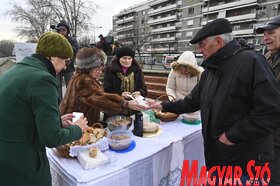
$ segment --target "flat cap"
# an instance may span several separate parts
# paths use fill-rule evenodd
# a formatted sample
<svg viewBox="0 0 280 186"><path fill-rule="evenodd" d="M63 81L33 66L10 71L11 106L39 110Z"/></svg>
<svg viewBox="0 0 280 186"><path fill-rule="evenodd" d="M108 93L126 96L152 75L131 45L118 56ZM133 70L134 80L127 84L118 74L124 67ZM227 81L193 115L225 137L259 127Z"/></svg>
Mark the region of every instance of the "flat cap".
<svg viewBox="0 0 280 186"><path fill-rule="evenodd" d="M259 27L256 29L256 33L260 33L259 34L264 32L266 30L273 30L279 27L280 27L280 16L275 17L272 21L271 21L264 25Z"/></svg>
<svg viewBox="0 0 280 186"><path fill-rule="evenodd" d="M190 42L191 44L195 44L199 42L208 37L218 35L232 32L232 27L230 23L227 19L221 18L208 23L198 31L198 32L195 36Z"/></svg>

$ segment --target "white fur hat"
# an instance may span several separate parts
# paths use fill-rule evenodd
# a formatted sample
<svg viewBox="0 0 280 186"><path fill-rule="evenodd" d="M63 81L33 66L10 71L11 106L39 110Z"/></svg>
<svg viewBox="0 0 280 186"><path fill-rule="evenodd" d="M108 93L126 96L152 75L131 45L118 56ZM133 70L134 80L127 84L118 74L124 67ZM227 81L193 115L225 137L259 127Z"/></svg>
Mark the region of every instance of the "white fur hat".
<svg viewBox="0 0 280 186"><path fill-rule="evenodd" d="M177 64L181 65L185 65L195 69L199 71L200 72L204 71L203 70L203 68L199 66L195 57L193 53L194 52L188 51L186 51L182 53L180 57L179 57L177 61L173 62L175 66Z"/></svg>
<svg viewBox="0 0 280 186"><path fill-rule="evenodd" d="M178 63L182 65L186 65L194 67L194 68L198 68L198 65L195 57L193 53L189 51L186 51L178 58L177 63Z"/></svg>

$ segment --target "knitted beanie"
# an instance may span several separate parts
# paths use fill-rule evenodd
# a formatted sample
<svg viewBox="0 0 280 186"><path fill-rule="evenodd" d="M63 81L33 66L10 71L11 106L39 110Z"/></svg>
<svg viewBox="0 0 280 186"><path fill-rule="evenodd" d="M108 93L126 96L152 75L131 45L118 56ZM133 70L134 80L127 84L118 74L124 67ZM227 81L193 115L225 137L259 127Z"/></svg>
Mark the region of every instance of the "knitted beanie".
<svg viewBox="0 0 280 186"><path fill-rule="evenodd" d="M64 36L55 32L47 32L41 35L37 44L36 50L36 54L39 54L46 57L56 57L65 58L63 59L71 58L73 55L73 50L70 43L68 41Z"/></svg>
<svg viewBox="0 0 280 186"><path fill-rule="evenodd" d="M86 47L79 50L76 57L76 63L78 68L82 70L90 70L93 68L97 68L101 66L104 66L106 61L107 61L107 57L105 53L101 50L97 48L88 48Z"/></svg>
<svg viewBox="0 0 280 186"><path fill-rule="evenodd" d="M134 58L135 54L135 52L131 49L128 47L122 47L118 49L116 53L116 55L119 59L120 58L124 56L129 56L133 58Z"/></svg>
<svg viewBox="0 0 280 186"><path fill-rule="evenodd" d="M68 35L70 31L70 27L69 26L65 20L61 20L57 25L57 29L61 28L65 29L66 27L67 31L67 35Z"/></svg>

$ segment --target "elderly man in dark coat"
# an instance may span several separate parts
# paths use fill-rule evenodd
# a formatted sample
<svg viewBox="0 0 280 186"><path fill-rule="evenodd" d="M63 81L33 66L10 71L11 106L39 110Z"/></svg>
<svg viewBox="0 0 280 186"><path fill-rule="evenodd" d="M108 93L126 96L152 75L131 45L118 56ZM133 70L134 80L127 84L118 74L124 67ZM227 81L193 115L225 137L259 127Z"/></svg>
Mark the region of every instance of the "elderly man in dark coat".
<svg viewBox="0 0 280 186"><path fill-rule="evenodd" d="M241 46L237 41L233 39L232 28L228 20L224 19L216 19L203 27L190 42L197 45L197 51L203 55L204 59L202 65L205 69L198 84L194 88L191 93L182 100L171 102L158 103L150 101L150 108L154 109L158 109L179 114L193 112L201 109L202 131L204 139L205 157L208 170L217 166L239 166L242 171L242 175L240 179L243 185L252 178L247 169L247 165L250 160L255 160L254 166L260 166L264 167L266 163L273 164L274 156L273 137L273 133L279 125L280 115L280 88L264 56L252 50L248 47ZM265 177L263 181L269 181Z"/></svg>
<svg viewBox="0 0 280 186"><path fill-rule="evenodd" d="M263 39L268 51L265 55L274 72L276 76L277 81L280 85L280 16L276 16L273 20L262 26L258 28L257 28L256 32L259 33L264 33L264 39ZM280 129L278 129L274 134L274 140L275 156L275 160L272 178L271 183L280 185Z"/></svg>

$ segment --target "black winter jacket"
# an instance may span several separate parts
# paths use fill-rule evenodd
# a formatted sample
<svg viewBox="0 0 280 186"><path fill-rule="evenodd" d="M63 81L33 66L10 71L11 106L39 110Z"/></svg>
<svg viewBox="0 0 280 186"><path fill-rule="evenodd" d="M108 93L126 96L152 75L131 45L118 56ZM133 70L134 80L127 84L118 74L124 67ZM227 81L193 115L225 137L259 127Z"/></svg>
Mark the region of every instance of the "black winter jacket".
<svg viewBox="0 0 280 186"><path fill-rule="evenodd" d="M116 56L105 68L104 77L104 88L105 92L112 93L116 93L120 95L122 95L121 84L121 80L117 76L117 72L121 72L123 74L122 68L120 64L119 60ZM129 75L133 72L135 73L134 80L135 85L134 86L134 91L140 91L141 95L144 97L148 96L147 95L147 89L144 80L144 76L141 68L138 63L134 60L133 60L132 64L128 69L125 75Z"/></svg>
<svg viewBox="0 0 280 186"><path fill-rule="evenodd" d="M193 112L201 109L202 127L202 131L204 139L205 156L207 168L217 165L237 165L245 169L249 160L255 160L257 164L263 165L264 162L272 162L274 158L273 139L273 132L279 124L280 116L280 89L271 70L264 57L256 52L242 47L234 40L222 48L202 63L205 68L200 81L194 88L189 96L174 103L162 103L163 111L171 111L179 114ZM222 143L217 139L224 131L229 140L236 144L228 146Z"/></svg>
<svg viewBox="0 0 280 186"><path fill-rule="evenodd" d="M76 38L69 36L66 37L68 41L71 45L74 53L73 57L71 58L71 62L68 64L66 70L62 71L62 73L67 72L73 72L75 71L75 67L74 66L75 62L76 54L79 48L78 42L77 42Z"/></svg>

